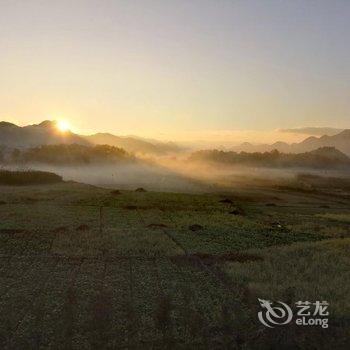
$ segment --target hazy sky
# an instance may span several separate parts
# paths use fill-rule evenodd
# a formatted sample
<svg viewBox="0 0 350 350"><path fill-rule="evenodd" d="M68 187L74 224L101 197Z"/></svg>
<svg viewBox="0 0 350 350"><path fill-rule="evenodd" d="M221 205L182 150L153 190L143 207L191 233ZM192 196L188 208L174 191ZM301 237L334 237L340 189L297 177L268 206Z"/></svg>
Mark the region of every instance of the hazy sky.
<svg viewBox="0 0 350 350"><path fill-rule="evenodd" d="M194 135L205 137L206 133L227 135L232 130L252 130L265 131L280 128L315 126L349 127L350 113L350 0L241 1L231 0L28 0L0 0L0 118L24 124L50 119L66 119L80 131L98 131L172 138Z"/></svg>

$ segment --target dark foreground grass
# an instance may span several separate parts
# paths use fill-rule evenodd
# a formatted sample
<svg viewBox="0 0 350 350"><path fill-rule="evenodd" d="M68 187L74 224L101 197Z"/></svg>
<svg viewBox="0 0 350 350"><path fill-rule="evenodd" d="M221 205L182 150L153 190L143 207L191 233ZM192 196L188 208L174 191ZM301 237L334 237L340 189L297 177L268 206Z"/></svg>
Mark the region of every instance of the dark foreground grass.
<svg viewBox="0 0 350 350"><path fill-rule="evenodd" d="M252 306L257 298L288 303L295 310L295 303L299 301L327 301L329 305L327 311L329 312L328 321L329 327L324 329L314 326L297 326L292 322L288 327L277 327L277 329L265 329L254 342L260 345L255 348L270 348L274 345L278 348L305 349L303 348L326 349L331 347L335 349L344 349L348 346L350 327L350 302L349 298L350 292L350 239L336 239L310 243L296 243L289 246L275 247L259 250L251 250L246 253L258 255L261 259L251 260L245 263L235 262L226 262L225 270L233 284L246 286L249 291ZM251 307L250 312L257 313L258 309Z"/></svg>
<svg viewBox="0 0 350 350"><path fill-rule="evenodd" d="M124 191L114 191L73 183L62 183L48 186L0 187L0 200L4 201L0 208L0 349L131 349L135 348L176 349L340 349L346 344L350 311L348 302L349 288L349 235L347 222L323 214L331 210L334 215L348 213L346 206L335 210L330 198L327 209L321 208L315 198L311 204L291 208L280 205L270 206L231 197L229 202L224 196L212 194L201 195ZM327 300L330 304L330 328L286 326L268 329L258 322L259 303L257 298L277 300L292 303L300 300ZM241 208L239 213L231 214L234 208ZM305 202L305 194L301 194L300 201Z"/></svg>
<svg viewBox="0 0 350 350"><path fill-rule="evenodd" d="M49 184L54 183L63 182L62 177L56 174L49 172L29 170L24 171L20 171L0 170L0 185L20 186L27 185Z"/></svg>

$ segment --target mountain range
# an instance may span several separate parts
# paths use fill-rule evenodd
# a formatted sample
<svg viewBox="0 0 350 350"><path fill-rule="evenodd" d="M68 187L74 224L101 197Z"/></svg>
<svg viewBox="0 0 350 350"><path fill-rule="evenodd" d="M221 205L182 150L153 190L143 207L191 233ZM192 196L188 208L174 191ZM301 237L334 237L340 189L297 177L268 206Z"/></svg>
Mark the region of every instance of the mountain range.
<svg viewBox="0 0 350 350"><path fill-rule="evenodd" d="M118 136L108 133L97 133L89 136L76 134L70 131L59 132L56 126L56 122L47 120L40 123L21 127L5 121L0 122L0 146L4 146L10 148L27 148L36 147L41 145L64 144L97 145L107 144L108 145L122 148L129 152L137 154L162 155L167 155L176 153L185 150L180 146L171 142L161 142L153 140L147 140L132 136ZM287 153L300 153L309 152L324 147L334 147L350 157L350 129L346 129L335 135L324 135L320 137L311 136L299 143L294 143L290 144L279 141L272 144L264 144L256 145L249 143L244 143L229 150L236 152L269 152L276 149L280 152Z"/></svg>
<svg viewBox="0 0 350 350"><path fill-rule="evenodd" d="M281 152L286 153L299 153L308 152L324 147L333 147L346 154L350 156L350 129L346 129L333 136L324 135L320 137L311 136L299 143L294 143L290 144L283 142L279 141L272 144L265 144L255 145L247 142L235 147L231 148L232 151L237 152L245 152L249 153L258 152L269 152L275 149Z"/></svg>
<svg viewBox="0 0 350 350"><path fill-rule="evenodd" d="M155 141L153 142L134 137L118 136L106 133L99 133L87 136L83 135L79 135L67 130L65 133L59 132L56 126L56 122L47 120L40 123L21 127L5 121L0 122L0 146L4 146L10 148L30 148L42 145L67 144L92 145L98 145L105 144L122 148L129 152L139 154L162 155L180 151L180 147L173 143L168 143Z"/></svg>

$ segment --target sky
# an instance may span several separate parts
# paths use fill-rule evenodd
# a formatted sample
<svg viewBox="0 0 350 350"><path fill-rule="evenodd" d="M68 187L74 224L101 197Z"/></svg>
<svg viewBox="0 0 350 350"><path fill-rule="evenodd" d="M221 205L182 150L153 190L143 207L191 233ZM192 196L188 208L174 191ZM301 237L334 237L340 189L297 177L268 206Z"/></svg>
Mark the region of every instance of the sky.
<svg viewBox="0 0 350 350"><path fill-rule="evenodd" d="M45 119L63 119L68 121L75 131L86 133L99 131L175 140L208 139L263 140L282 136L276 130L282 128L325 126L340 128L350 128L350 44L350 0L295 0L291 1L263 0L65 0L0 0L0 119L15 122L21 125L39 122ZM283 133L284 139L288 138L288 133ZM290 139L301 137L296 134Z"/></svg>

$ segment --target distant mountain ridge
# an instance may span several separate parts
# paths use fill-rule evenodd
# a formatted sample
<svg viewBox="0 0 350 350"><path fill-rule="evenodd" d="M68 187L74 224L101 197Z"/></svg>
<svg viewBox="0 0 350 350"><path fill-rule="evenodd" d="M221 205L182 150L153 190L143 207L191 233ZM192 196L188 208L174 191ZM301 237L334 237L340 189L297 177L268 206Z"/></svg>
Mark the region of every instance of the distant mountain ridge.
<svg viewBox="0 0 350 350"><path fill-rule="evenodd" d="M141 154L162 155L180 151L180 147L174 143L152 142L133 137L128 137L118 136L107 133L99 133L88 136L76 134L70 131L62 133L57 129L55 121L46 120L40 123L21 127L5 121L0 121L0 146L4 146L10 148L30 148L45 145L70 144L75 144L87 146L90 145L101 145L105 144L122 148L129 152Z"/></svg>
<svg viewBox="0 0 350 350"><path fill-rule="evenodd" d="M324 147L334 147L345 154L350 155L350 129L346 129L341 132L337 134L332 136L324 135L320 137L311 136L299 143L294 143L290 144L283 142L279 141L272 144L268 144L254 145L250 143L244 143L238 146L231 148L234 152L241 152L241 151L250 153L257 152L269 152L275 149L281 152L286 153L299 153L308 152Z"/></svg>

